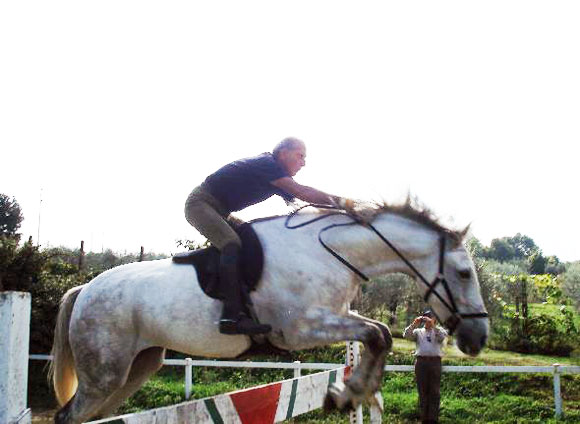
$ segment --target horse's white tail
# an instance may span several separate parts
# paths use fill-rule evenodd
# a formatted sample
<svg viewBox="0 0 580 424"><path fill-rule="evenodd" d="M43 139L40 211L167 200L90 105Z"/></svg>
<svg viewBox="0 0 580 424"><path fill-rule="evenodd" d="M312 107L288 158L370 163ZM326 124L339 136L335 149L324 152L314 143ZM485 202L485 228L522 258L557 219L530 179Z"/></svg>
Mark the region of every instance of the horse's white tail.
<svg viewBox="0 0 580 424"><path fill-rule="evenodd" d="M48 379L52 381L56 397L60 406L64 405L72 398L76 391L78 382L74 361L69 341L69 327L72 310L77 297L84 286L79 286L71 289L63 296L59 310L56 323L53 345L51 353L53 357L49 370Z"/></svg>

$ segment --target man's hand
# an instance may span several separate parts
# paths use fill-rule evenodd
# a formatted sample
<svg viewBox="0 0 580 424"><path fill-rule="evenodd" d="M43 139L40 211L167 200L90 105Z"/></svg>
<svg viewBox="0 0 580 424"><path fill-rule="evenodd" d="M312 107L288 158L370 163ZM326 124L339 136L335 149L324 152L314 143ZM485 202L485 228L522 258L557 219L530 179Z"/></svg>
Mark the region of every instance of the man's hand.
<svg viewBox="0 0 580 424"><path fill-rule="evenodd" d="M354 200L337 196L333 196L331 199L335 207L339 209L345 210L347 212L351 214L354 214L355 203Z"/></svg>
<svg viewBox="0 0 580 424"><path fill-rule="evenodd" d="M338 198L337 206L342 209L347 210L351 210L353 209L355 204L353 200L351 199L345 198L339 197L341 198Z"/></svg>

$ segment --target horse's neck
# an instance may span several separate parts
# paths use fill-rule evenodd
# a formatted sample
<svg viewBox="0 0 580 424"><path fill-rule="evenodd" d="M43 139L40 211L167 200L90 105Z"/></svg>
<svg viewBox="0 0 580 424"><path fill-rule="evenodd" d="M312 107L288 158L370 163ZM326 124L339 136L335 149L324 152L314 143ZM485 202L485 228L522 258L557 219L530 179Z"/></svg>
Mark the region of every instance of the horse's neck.
<svg viewBox="0 0 580 424"><path fill-rule="evenodd" d="M322 233L321 237L328 246L355 266L370 278L394 272L410 273L409 268L392 249L391 249L370 229L361 225L349 225L332 228ZM375 228L396 247L398 251L423 272L431 270L438 259L438 233L421 224L395 214L384 214L376 218L372 223ZM253 226L263 243L268 247L288 245L298 245L302 248L312 252L323 248L317 238L321 231L334 224L345 224L353 221L346 215L335 215L309 223L317 214L299 214L290 221L290 225L298 227L288 233L280 230L287 218L282 217L272 220L258 222ZM291 237L294 243L287 243L287 237Z"/></svg>
<svg viewBox="0 0 580 424"><path fill-rule="evenodd" d="M393 250L375 233L368 228L361 226L354 226L341 233L337 230L334 235L333 246L348 254L352 261L357 263L363 272L370 278L394 272L410 273L409 268ZM420 268L431 269L433 264L437 259L439 236L434 230L428 228L421 224L394 214L386 214L377 218L372 224L387 240L391 242L402 255Z"/></svg>

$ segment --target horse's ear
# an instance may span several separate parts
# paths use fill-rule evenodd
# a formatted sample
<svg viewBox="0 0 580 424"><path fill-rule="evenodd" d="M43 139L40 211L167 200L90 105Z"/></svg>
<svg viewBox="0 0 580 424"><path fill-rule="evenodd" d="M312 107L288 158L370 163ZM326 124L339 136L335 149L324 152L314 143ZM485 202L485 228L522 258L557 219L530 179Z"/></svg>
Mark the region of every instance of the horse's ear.
<svg viewBox="0 0 580 424"><path fill-rule="evenodd" d="M471 224L470 222L463 230L459 232L460 241L466 240L465 239L470 230Z"/></svg>

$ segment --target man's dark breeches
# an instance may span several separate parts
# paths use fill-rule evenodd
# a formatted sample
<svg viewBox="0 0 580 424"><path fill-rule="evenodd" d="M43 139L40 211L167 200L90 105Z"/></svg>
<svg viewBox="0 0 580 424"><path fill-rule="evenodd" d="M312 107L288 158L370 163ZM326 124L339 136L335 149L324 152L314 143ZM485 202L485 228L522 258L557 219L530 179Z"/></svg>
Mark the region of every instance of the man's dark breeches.
<svg viewBox="0 0 580 424"><path fill-rule="evenodd" d="M422 421L432 420L437 421L439 413L440 397L441 365L441 358L437 357L417 357L415 365L415 372L419 396L420 414Z"/></svg>

